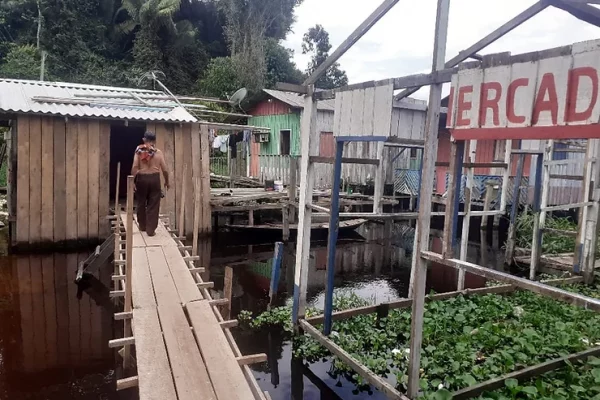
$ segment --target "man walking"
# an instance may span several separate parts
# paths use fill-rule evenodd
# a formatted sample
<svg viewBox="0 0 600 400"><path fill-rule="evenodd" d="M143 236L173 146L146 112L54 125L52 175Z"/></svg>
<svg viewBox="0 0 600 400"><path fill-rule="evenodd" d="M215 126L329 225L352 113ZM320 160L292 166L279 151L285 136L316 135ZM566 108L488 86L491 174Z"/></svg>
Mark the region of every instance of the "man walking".
<svg viewBox="0 0 600 400"><path fill-rule="evenodd" d="M135 178L137 205L137 219L140 231L144 231L150 236L154 236L158 225L160 206L160 202L162 195L160 175L162 171L165 182L165 189L169 190L169 176L163 152L155 147L156 139L155 133L151 132L145 132L143 139L143 144L136 148L132 169L132 174Z"/></svg>

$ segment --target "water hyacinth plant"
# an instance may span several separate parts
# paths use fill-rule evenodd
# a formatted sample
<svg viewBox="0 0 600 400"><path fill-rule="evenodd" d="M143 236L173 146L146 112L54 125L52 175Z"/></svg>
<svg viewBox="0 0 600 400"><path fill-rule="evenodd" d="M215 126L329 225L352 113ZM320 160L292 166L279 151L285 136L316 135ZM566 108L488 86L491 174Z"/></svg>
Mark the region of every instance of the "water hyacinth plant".
<svg viewBox="0 0 600 400"><path fill-rule="evenodd" d="M519 369L600 345L600 314L542 297L527 291L518 291L507 295L461 296L447 300L427 302L424 319L420 385L425 398L438 399L447 398L452 392ZM387 378L401 390L406 389L410 339L410 309L391 310L387 318L378 319L376 314L364 315L334 322L331 339L376 374ZM537 398L542 399L582 398L563 394L577 392L579 386L586 388L593 399L600 391L600 384L589 386L600 372L594 365L597 361L591 360L572 366L573 370L582 371L581 378L573 378L573 372L557 371L545 375L551 376L547 382L545 376L527 384L509 382L505 388L482 396L487 399ZM363 380L342 362L307 335L294 337L294 356L312 362L330 357L334 373L344 375L364 390L368 387ZM281 326L291 334L291 307L282 307L262 314L247 322L254 329L276 325ZM334 309L339 310L364 306L370 303L354 295L335 296ZM583 286L576 285L567 289L578 292ZM316 315L318 311L311 308L308 315ZM556 383L565 378L565 387ZM593 291L589 286L584 291Z"/></svg>

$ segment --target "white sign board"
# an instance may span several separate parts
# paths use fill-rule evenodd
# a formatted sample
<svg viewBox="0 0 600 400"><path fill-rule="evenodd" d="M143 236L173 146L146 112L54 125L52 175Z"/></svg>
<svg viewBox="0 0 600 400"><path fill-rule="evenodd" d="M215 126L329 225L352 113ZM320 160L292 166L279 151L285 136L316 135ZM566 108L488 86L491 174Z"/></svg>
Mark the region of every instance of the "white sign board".
<svg viewBox="0 0 600 400"><path fill-rule="evenodd" d="M600 101L599 97L600 39L541 52L512 56L508 55L486 58L483 63L465 63L453 77L448 109L447 126L456 140L478 139L537 139L600 138Z"/></svg>

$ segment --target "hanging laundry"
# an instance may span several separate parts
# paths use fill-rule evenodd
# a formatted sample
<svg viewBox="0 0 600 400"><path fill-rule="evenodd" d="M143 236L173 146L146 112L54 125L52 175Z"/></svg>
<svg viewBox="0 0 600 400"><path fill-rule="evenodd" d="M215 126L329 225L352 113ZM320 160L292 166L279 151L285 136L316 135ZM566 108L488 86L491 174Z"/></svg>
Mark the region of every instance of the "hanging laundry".
<svg viewBox="0 0 600 400"><path fill-rule="evenodd" d="M219 149L221 147L222 143L222 141L221 136L216 136L215 138L214 136L212 147L215 149Z"/></svg>
<svg viewBox="0 0 600 400"><path fill-rule="evenodd" d="M220 151L223 153L227 153L227 149L228 143L230 139L229 135L221 135L220 138L221 138L221 142Z"/></svg>
<svg viewBox="0 0 600 400"><path fill-rule="evenodd" d="M244 135L243 131L241 131L237 133L230 136L229 140L229 144L231 152L231 158L233 159L237 158L237 143L242 142L244 137Z"/></svg>

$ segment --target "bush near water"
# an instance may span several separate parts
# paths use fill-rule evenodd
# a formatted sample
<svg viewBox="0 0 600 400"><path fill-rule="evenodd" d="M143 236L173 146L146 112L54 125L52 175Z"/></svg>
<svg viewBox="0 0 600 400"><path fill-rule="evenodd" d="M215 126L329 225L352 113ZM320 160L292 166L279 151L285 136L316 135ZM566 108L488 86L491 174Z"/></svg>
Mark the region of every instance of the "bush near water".
<svg viewBox="0 0 600 400"><path fill-rule="evenodd" d="M451 392L530 366L600 345L600 314L524 291L518 291L507 295L461 296L447 300L427 302L425 309L420 383L426 399L451 399ZM391 310L388 317L378 321L376 314L365 315L334 322L331 339L375 373L396 382L400 390L406 390L410 339L410 309ZM600 399L600 359L591 358L525 382L507 380L503 389L482 395L480 399ZM310 337L305 335L293 337L295 356L311 362L330 357L334 374L342 375L356 383L358 390L370 390L364 380ZM251 330L277 326L282 327L292 338L291 305L274 309L254 317L245 311L239 316ZM334 303L335 311L363 306L371 303L353 294L337 294ZM600 286L571 285L563 288L600 299ZM319 314L317 309L308 309L308 316Z"/></svg>

